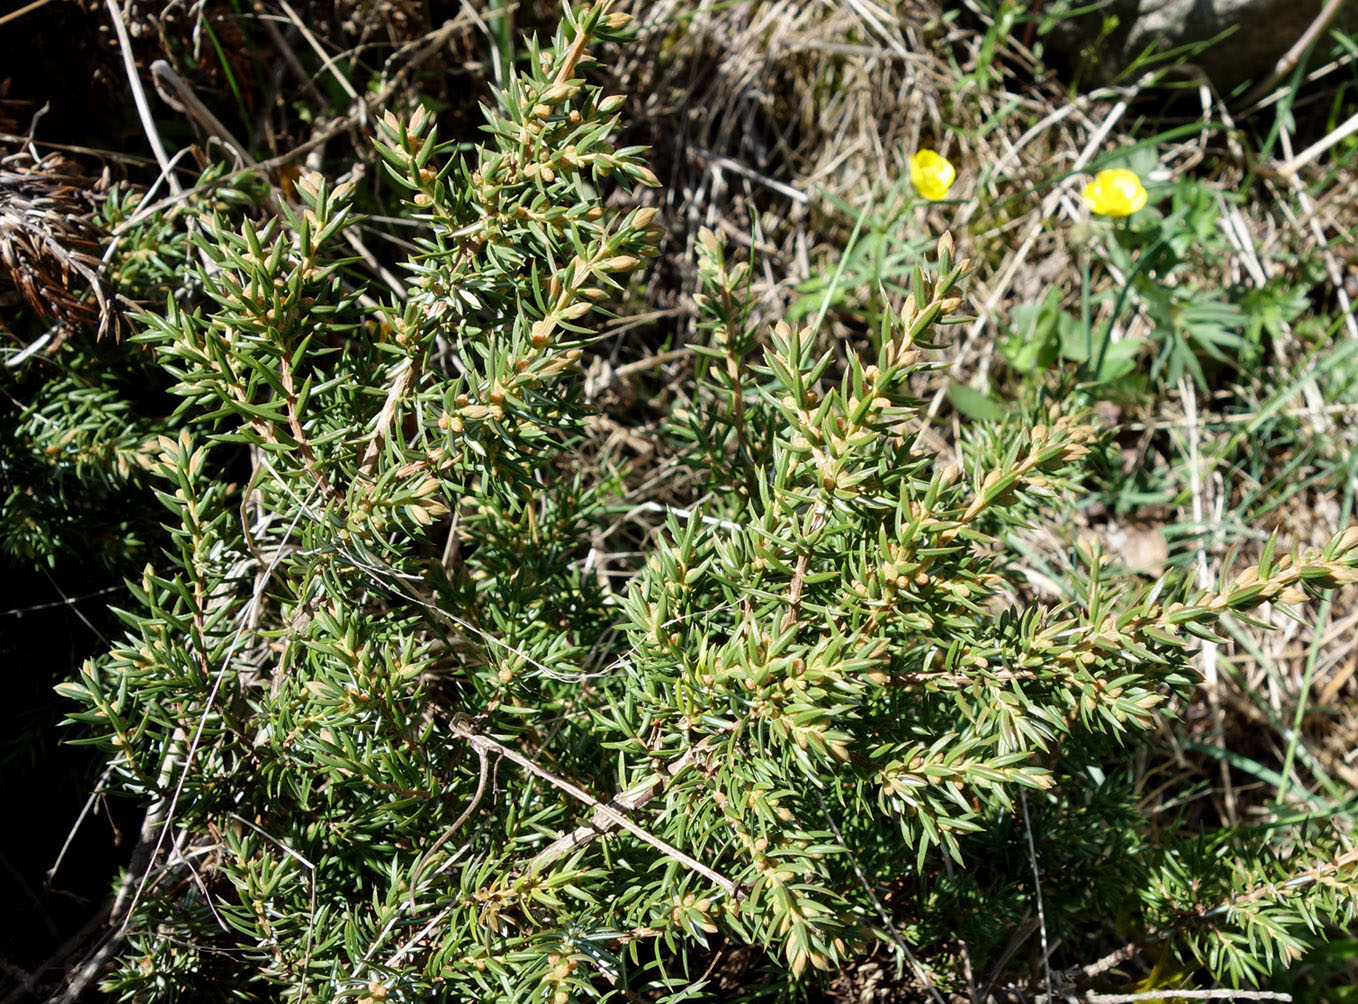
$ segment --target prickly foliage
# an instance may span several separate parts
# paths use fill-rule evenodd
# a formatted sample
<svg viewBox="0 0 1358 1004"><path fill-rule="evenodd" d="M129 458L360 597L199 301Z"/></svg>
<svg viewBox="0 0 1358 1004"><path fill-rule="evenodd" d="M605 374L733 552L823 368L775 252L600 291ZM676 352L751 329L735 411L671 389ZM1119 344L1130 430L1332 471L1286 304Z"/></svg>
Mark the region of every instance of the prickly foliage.
<svg viewBox="0 0 1358 1004"><path fill-rule="evenodd" d="M591 553L619 507L616 477L574 469L591 434L580 363L603 308L654 251L654 211L609 209L607 188L655 184L638 151L611 145L620 103L583 79L588 44L617 36L628 21L605 1L568 16L486 109L487 143L464 153L440 144L430 114L383 120L378 153L424 234L405 266L406 298L367 287L342 252L352 191L310 174L268 223L223 210L195 234L200 300L145 314L138 337L174 387L176 422L147 459L166 509L168 547L136 583L125 637L66 686L79 738L107 749L117 787L148 805L148 819L116 905L130 933L106 988L120 998L551 1002L792 996L880 944L944 993L965 990L958 937L997 978L1039 993L1009 960L1016 931L1033 937L1034 873L1048 877L1044 921L1062 941L1052 966L1077 966L1128 940L1171 953L1206 979L1252 981L1353 908L1353 853L1326 827L1182 834L1141 809L1130 750L1150 735L1169 696L1193 686L1187 642L1230 615L1358 579L1358 530L1311 554L1276 554L1213 590L1116 580L1089 554L1079 594L1059 605L1032 600L1004 545L1017 526L1067 504L1098 433L1073 407L1055 403L976 434L960 453L941 447L916 396L940 361L931 333L957 313L968 272L946 237L862 346L828 344L814 326L758 323L745 265L703 233L697 381L666 429L699 485L689 508L672 508L617 591L592 571ZM734 955L745 958L742 991L728 984Z"/></svg>

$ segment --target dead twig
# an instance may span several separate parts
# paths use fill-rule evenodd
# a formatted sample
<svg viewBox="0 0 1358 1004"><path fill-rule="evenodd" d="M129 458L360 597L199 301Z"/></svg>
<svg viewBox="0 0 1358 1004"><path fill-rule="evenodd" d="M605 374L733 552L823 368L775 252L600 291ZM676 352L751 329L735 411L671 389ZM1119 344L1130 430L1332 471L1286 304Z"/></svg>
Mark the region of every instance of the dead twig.
<svg viewBox="0 0 1358 1004"><path fill-rule="evenodd" d="M702 762L713 747L713 739L709 737L697 743L676 760L660 768L658 776L646 780L616 795L594 813L588 821L560 837L538 853L528 863L525 872L540 872L579 847L608 832L617 826L615 818L618 814L637 810L665 791L668 784L689 767Z"/></svg>
<svg viewBox="0 0 1358 1004"><path fill-rule="evenodd" d="M33 1L15 10L0 16L0 26L17 19L52 2L52 0L31 0Z"/></svg>
<svg viewBox="0 0 1358 1004"><path fill-rule="evenodd" d="M1273 70L1241 99L1239 107L1249 109L1274 90L1280 82L1294 70L1302 58L1329 27L1349 0L1329 0L1305 31L1278 61Z"/></svg>
<svg viewBox="0 0 1358 1004"><path fill-rule="evenodd" d="M127 78L144 132L165 178L174 193L179 194L183 189L174 175L172 165L157 131L143 86L139 76L129 34L116 0L106 0L115 32L117 36Z"/></svg>
<svg viewBox="0 0 1358 1004"><path fill-rule="evenodd" d="M603 803L573 783L546 770L511 748L458 722L451 727L452 733L467 740L478 753L488 750L506 758L582 803L591 807L612 825L625 830L645 843L710 881L733 899L740 899L743 893L738 885L685 852L642 828L609 803Z"/></svg>

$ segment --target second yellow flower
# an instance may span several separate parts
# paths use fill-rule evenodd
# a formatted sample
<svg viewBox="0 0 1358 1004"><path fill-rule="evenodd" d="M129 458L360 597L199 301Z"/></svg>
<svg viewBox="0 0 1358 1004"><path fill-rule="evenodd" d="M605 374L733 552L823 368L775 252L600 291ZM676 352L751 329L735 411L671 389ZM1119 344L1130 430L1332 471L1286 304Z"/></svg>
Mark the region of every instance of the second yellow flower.
<svg viewBox="0 0 1358 1004"><path fill-rule="evenodd" d="M1084 200L1096 214L1116 217L1126 217L1143 208L1147 202L1148 196L1137 173L1127 169L1118 168L1100 171L1084 189L1082 195Z"/></svg>

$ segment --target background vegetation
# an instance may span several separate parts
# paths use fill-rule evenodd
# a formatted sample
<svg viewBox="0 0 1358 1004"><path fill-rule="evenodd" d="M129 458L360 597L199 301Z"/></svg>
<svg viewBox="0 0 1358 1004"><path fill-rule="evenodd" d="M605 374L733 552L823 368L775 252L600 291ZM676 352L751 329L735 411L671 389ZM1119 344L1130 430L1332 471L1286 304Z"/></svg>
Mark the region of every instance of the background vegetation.
<svg viewBox="0 0 1358 1004"><path fill-rule="evenodd" d="M1093 91L1046 48L1060 6L658 2L570 17L558 5L53 3L0 14L0 330L4 343L0 526L7 566L1 628L13 691L0 732L0 797L12 809L0 856L2 1000L186 998L1039 1000L1256 986L1300 1000L1354 1000L1355 553L1357 323L1351 310L1354 140L1318 147L1354 113L1354 42L1335 30L1262 92L1219 93L1183 52L1147 59ZM1091 215L1079 192L1094 170L1133 168L1149 191L1148 208L1120 222ZM923 201L908 181L911 155L938 149L958 170L946 199ZM640 836L562 785L623 802Z"/></svg>

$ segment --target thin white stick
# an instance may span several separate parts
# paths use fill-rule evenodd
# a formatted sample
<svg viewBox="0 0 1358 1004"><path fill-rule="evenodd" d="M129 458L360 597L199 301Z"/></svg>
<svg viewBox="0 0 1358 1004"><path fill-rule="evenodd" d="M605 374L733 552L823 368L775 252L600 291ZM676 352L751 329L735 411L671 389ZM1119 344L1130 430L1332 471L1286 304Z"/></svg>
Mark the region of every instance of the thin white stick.
<svg viewBox="0 0 1358 1004"><path fill-rule="evenodd" d="M671 513L685 520L692 519L694 515L693 510L671 505L669 506L652 501L639 504L634 511L652 511L662 513ZM735 522L715 517L700 515L699 517L703 523L729 530L742 530L746 528Z"/></svg>
<svg viewBox="0 0 1358 1004"><path fill-rule="evenodd" d="M1188 458L1193 520L1200 533L1205 526L1205 515L1196 393L1190 379L1180 378L1179 391L1184 410L1187 427L1189 454ZM1224 719L1221 706L1218 656L1219 647L1217 642L1203 639L1200 646L1203 662L1203 673L1215 737L1220 747L1225 750ZM1222 780L1224 803L1228 820L1234 826L1238 817L1236 800L1228 763L1223 758L1219 763ZM1213 582L1205 547L1200 536L1196 547L1197 581L1200 589L1210 592Z"/></svg>
<svg viewBox="0 0 1358 1004"><path fill-rule="evenodd" d="M1323 228L1317 216L1317 208L1303 183L1294 176L1285 176L1295 192L1308 228L1318 243L1318 249L1335 290L1349 337L1358 339L1358 322L1354 316L1353 303L1346 290L1343 277L1334 253L1330 249ZM1279 137L1285 151L1291 154L1290 133L1284 128ZM1291 216L1287 202L1281 201L1282 209ZM1300 221L1294 221L1294 225L1300 230Z"/></svg>
<svg viewBox="0 0 1358 1004"><path fill-rule="evenodd" d="M1199 1000L1260 1000L1293 1001L1290 993L1228 989L1192 990L1165 989L1152 991L1127 994L1104 994L1091 992L1084 997L1087 1004L1135 1004L1133 1002L1168 999Z"/></svg>
<svg viewBox="0 0 1358 1004"><path fill-rule="evenodd" d="M130 38L116 0L106 0L118 39L128 81L143 128L163 175L176 195L180 194L182 189L173 173L169 158L157 132L143 86L138 75Z"/></svg>
<svg viewBox="0 0 1358 1004"><path fill-rule="evenodd" d="M508 759L595 810L609 821L715 884L734 900L742 898L740 887L735 883L680 849L647 831L619 812L569 781L547 771L509 747L489 737L461 725L454 724L450 729L452 733L466 739L478 753L484 748Z"/></svg>
<svg viewBox="0 0 1358 1004"><path fill-rule="evenodd" d="M1033 873L1044 969L1047 990L1045 1000L1050 1004L1053 992L1053 983L1050 962L1050 955L1043 897L1041 888L1040 871L1037 861L1030 817L1025 791L1020 788L1020 796L1024 819L1025 830Z"/></svg>
<svg viewBox="0 0 1358 1004"><path fill-rule="evenodd" d="M1333 147L1358 131L1358 114L1355 114L1330 133L1284 163L1278 170L1284 178L1292 178L1301 169Z"/></svg>
<svg viewBox="0 0 1358 1004"><path fill-rule="evenodd" d="M280 7L293 23L308 44L321 59L323 64L352 101L358 101L359 95L347 78L341 73L331 57L302 19L286 0L279 0Z"/></svg>

